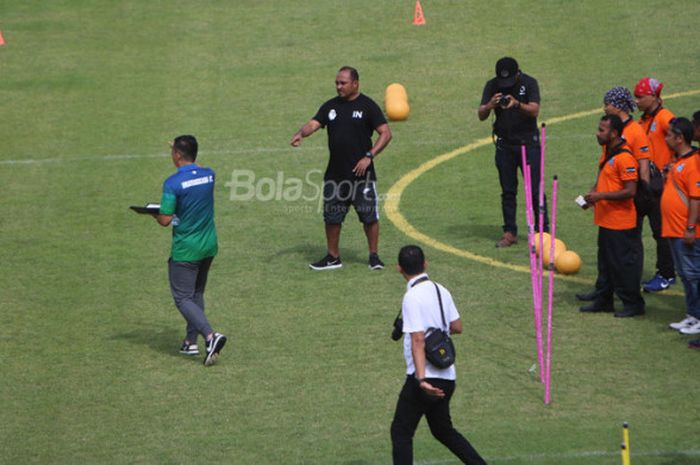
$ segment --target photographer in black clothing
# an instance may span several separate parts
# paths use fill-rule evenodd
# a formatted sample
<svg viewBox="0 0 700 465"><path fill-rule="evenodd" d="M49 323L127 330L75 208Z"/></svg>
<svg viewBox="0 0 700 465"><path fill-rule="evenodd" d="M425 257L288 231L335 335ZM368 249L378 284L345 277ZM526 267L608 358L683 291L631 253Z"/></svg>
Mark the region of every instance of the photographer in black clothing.
<svg viewBox="0 0 700 465"><path fill-rule="evenodd" d="M493 126L496 149L495 159L502 191L501 198L504 234L497 243L496 247L509 247L517 242L516 201L518 185L517 170L522 168L521 146L525 144L527 161L531 169L533 202L535 214L535 229L539 228L540 143L537 122L540 106L540 97L538 84L536 79L520 71L517 61L510 57L503 57L496 63L496 77L488 81L485 85L480 106L478 110L478 116L481 121L486 120L494 109L495 115ZM545 199L543 231L548 231L549 225Z"/></svg>

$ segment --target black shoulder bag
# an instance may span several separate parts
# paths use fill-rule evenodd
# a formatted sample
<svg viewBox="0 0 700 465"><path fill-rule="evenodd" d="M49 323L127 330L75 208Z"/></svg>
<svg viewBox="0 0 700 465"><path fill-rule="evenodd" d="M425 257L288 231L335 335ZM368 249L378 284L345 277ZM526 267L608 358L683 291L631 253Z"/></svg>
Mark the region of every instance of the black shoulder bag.
<svg viewBox="0 0 700 465"><path fill-rule="evenodd" d="M425 352L427 360L433 365L439 368L444 369L449 367L454 364L456 356L455 348L449 334L449 328L446 322L444 312L440 291L436 283L434 283L437 292L444 330L440 328L430 328L426 331L425 340Z"/></svg>

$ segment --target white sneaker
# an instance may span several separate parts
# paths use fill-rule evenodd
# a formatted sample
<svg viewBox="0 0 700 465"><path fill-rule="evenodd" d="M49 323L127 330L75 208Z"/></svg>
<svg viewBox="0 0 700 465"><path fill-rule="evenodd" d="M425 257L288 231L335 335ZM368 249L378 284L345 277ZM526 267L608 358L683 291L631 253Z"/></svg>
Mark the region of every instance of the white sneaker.
<svg viewBox="0 0 700 465"><path fill-rule="evenodd" d="M683 328L694 325L698 320L690 315L686 315L686 318L679 322L669 324L669 328L680 331Z"/></svg>
<svg viewBox="0 0 700 465"><path fill-rule="evenodd" d="M679 332L683 334L690 335L700 334L700 320L695 319L695 324L688 326L685 327L680 329Z"/></svg>
<svg viewBox="0 0 700 465"><path fill-rule="evenodd" d="M205 366L210 366L216 363L220 352L226 343L227 339L223 334L218 333L214 332L211 340L207 341L206 350L206 355L203 361Z"/></svg>

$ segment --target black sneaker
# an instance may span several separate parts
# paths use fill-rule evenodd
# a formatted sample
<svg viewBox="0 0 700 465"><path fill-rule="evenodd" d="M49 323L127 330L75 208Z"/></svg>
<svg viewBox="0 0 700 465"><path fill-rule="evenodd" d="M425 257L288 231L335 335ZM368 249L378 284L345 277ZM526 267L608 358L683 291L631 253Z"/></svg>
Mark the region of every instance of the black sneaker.
<svg viewBox="0 0 700 465"><path fill-rule="evenodd" d="M210 366L214 364L217 360L220 352L226 343L227 339L223 334L218 333L214 333L211 340L207 341L206 350L206 355L203 362L205 366Z"/></svg>
<svg viewBox="0 0 700 465"><path fill-rule="evenodd" d="M379 270L384 268L384 263L379 259L378 254L372 252L369 256L369 261L368 265L369 269L374 270Z"/></svg>
<svg viewBox="0 0 700 465"><path fill-rule="evenodd" d="M595 301L587 305L581 306L579 309L580 312L588 313L609 312L615 312L614 307L612 303L602 303Z"/></svg>
<svg viewBox="0 0 700 465"><path fill-rule="evenodd" d="M598 293L596 290L586 293L579 293L575 294L576 299L580 301L589 302L595 301L598 297Z"/></svg>
<svg viewBox="0 0 700 465"><path fill-rule="evenodd" d="M324 258L317 262L309 264L310 268L316 271L337 269L342 267L342 263L340 257L334 257L328 253Z"/></svg>
<svg viewBox="0 0 700 465"><path fill-rule="evenodd" d="M613 316L620 318L631 317L640 316L645 314L645 310L644 308L638 309L633 309L628 309L620 311L616 311Z"/></svg>
<svg viewBox="0 0 700 465"><path fill-rule="evenodd" d="M180 353L184 355L193 356L199 355L198 345L195 343L196 344L191 344L184 341L180 349Z"/></svg>

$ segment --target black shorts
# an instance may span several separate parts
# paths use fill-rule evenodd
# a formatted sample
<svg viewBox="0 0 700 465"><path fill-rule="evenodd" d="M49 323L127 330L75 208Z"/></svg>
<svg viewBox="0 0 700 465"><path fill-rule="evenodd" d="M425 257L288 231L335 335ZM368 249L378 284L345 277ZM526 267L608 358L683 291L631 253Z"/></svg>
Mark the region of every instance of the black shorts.
<svg viewBox="0 0 700 465"><path fill-rule="evenodd" d="M342 224L348 211L350 205L354 206L360 221L365 224L371 224L379 221L379 212L378 199L375 181L354 181L347 180L339 182L333 181L324 181L324 222L327 224Z"/></svg>

